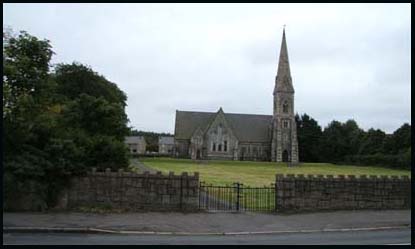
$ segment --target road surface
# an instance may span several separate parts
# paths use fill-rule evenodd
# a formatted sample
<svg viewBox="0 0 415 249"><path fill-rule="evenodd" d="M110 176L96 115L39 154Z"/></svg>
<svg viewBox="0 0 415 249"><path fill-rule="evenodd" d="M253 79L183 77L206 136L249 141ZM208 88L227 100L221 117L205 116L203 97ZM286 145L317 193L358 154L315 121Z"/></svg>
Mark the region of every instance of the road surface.
<svg viewBox="0 0 415 249"><path fill-rule="evenodd" d="M335 232L292 233L283 234L229 235L196 235L198 236L180 235L173 236L167 235L131 235L109 234L84 234L62 233L9 233L3 234L3 244L30 244L34 245L57 244L68 244L72 245L77 244L114 244L118 245L123 244L138 244L173 245L178 244L182 245L187 244L255 244L259 245L266 244L297 244L301 245L310 244L352 244L356 245L371 244L398 244L409 245L411 242L410 228L400 229L369 231Z"/></svg>

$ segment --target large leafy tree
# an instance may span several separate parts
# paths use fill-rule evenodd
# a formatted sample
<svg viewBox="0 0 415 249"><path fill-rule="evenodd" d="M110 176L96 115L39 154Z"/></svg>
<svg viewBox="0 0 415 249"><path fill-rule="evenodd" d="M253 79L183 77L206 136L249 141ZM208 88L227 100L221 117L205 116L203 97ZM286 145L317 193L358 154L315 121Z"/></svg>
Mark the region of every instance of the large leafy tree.
<svg viewBox="0 0 415 249"><path fill-rule="evenodd" d="M364 134L364 131L358 127L357 123L353 120L348 120L344 123L342 123L337 121L333 121L324 129L321 141L321 148L323 159L330 162L339 162L343 161L346 155L352 155L357 154L362 138Z"/></svg>
<svg viewBox="0 0 415 249"><path fill-rule="evenodd" d="M97 98L102 97L110 103L114 103L119 104L123 107L125 107L127 98L124 92L119 89L116 84L109 81L103 76L94 71L88 66L78 63L73 63L71 64L58 64L55 68L55 73L54 75L55 79L58 83L57 92L66 98L71 100L79 98L81 94L89 95Z"/></svg>
<svg viewBox="0 0 415 249"><path fill-rule="evenodd" d="M24 154L28 147L41 147L48 139L47 134L53 127L53 119L55 118L46 111L50 105L49 90L53 88L53 84L49 79L48 73L50 60L53 53L48 40L40 40L32 36L25 32L21 32L17 37L9 37L3 51L3 68L4 72L3 79L3 89L6 89L6 94L3 99L3 110L7 110L3 115L4 134L3 141L5 152L5 161L16 155Z"/></svg>
<svg viewBox="0 0 415 249"><path fill-rule="evenodd" d="M37 206L42 209L53 206L59 192L67 183L70 176L83 173L90 167L110 167L115 169L128 166L127 149L123 142L124 136L128 134L127 117L125 112L126 96L114 83L110 82L89 68L78 63L68 65L64 64L58 65L54 73L50 72L50 62L53 52L49 40L41 40L25 32L21 32L18 36L11 35L7 32L3 32L3 92L3 117L4 179L5 207L21 194L29 190L37 194Z"/></svg>

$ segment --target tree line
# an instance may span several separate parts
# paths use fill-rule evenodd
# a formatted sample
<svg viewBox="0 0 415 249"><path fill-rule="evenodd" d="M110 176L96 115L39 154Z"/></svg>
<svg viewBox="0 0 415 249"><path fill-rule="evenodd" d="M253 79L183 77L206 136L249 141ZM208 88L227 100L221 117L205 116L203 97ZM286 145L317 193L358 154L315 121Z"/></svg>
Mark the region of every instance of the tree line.
<svg viewBox="0 0 415 249"><path fill-rule="evenodd" d="M404 124L390 135L381 130L372 128L367 131L362 130L355 121L351 119L343 123L335 120L331 122L323 130L316 120L306 114L300 115L296 114L295 118L297 125L297 132L299 148L299 156L301 162L328 162L342 164L364 165L369 166L375 165L396 168L405 168L410 169L411 165L411 126L407 123Z"/></svg>

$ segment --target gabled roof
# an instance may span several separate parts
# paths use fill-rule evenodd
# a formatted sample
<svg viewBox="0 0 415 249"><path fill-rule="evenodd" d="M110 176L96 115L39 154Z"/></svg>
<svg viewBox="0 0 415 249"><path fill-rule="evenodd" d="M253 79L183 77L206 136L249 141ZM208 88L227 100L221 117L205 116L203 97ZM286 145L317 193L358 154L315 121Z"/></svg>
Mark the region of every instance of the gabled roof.
<svg viewBox="0 0 415 249"><path fill-rule="evenodd" d="M170 136L159 136L159 144L174 144L174 137Z"/></svg>
<svg viewBox="0 0 415 249"><path fill-rule="evenodd" d="M180 111L176 111L175 132L175 139L190 139L195 130L199 127L203 130L210 124L211 120L215 117L216 113L208 112L202 112Z"/></svg>
<svg viewBox="0 0 415 249"><path fill-rule="evenodd" d="M240 142L268 142L272 139L269 136L269 130L272 119L272 115L239 114L229 113L223 113L226 119ZM199 127L204 131L218 113L210 112L200 112L180 111L176 111L175 135L175 139L190 139L194 131Z"/></svg>
<svg viewBox="0 0 415 249"><path fill-rule="evenodd" d="M128 136L126 137L125 138L125 143L139 143L146 142L144 137L142 136Z"/></svg>

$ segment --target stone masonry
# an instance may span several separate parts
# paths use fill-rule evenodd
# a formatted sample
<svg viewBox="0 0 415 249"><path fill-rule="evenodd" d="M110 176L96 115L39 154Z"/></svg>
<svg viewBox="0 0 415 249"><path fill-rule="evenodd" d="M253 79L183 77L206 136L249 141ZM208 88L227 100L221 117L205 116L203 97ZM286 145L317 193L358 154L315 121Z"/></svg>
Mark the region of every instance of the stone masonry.
<svg viewBox="0 0 415 249"><path fill-rule="evenodd" d="M66 207L72 207L102 205L129 210L143 210L162 211L183 210L190 211L198 209L199 179L199 174L189 175L185 172L180 175L176 175L172 172L168 175L164 175L160 172L153 174L146 172L140 174L120 171L116 172L111 172L109 168L104 172L96 172L95 169L85 176L72 179L71 185L67 192L66 199Z"/></svg>
<svg viewBox="0 0 415 249"><path fill-rule="evenodd" d="M361 175L360 177L339 175L335 177L331 175L323 176L308 175L307 177L303 175L288 175L276 174L276 211L298 212L305 211L335 210L376 209L406 209L411 208L411 179L406 176L394 176L390 177L386 176L371 176Z"/></svg>

